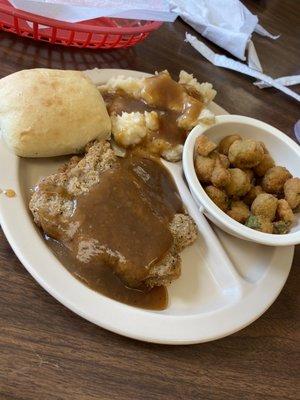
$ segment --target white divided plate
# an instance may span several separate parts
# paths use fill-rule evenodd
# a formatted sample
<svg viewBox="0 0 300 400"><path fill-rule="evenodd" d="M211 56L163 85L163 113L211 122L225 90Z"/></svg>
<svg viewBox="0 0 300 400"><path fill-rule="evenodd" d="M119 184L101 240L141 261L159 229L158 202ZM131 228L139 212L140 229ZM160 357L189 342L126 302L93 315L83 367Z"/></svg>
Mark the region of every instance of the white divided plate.
<svg viewBox="0 0 300 400"><path fill-rule="evenodd" d="M169 344L184 344L204 342L223 337L243 328L259 317L272 303L278 295L286 280L292 263L294 247L275 248L259 245L238 239L216 229L216 236L205 219L198 211L182 179L181 165L169 165L186 206L198 225L200 232L198 240L183 252L182 276L169 287L169 307L163 311L150 311L136 308L119 303L91 290L73 277L58 261L45 244L39 231L35 226L28 209L28 201L29 189L43 176L55 171L59 164L63 163L63 158L41 159L22 159L15 156L7 150L3 143L0 143L0 185L2 189L13 188L18 195L14 198L7 198L3 193L0 197L0 219L2 228L10 244L18 257L28 271L40 284L47 291L65 306L84 318L104 328L126 336L145 341ZM88 73L96 83L104 82L109 78L120 74L128 76L140 77L148 75L140 72L124 70L93 70ZM210 107L217 114L223 114L227 112L214 104Z"/></svg>

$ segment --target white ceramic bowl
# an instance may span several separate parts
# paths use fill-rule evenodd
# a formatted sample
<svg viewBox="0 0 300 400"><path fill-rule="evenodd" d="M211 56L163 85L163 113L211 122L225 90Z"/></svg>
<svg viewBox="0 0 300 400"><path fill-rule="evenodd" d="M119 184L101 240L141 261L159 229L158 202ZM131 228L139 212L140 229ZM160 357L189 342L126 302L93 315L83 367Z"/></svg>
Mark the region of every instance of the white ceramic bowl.
<svg viewBox="0 0 300 400"><path fill-rule="evenodd" d="M290 233L283 235L268 234L253 230L239 223L231 218L215 205L215 203L208 197L198 179L194 168L195 144L196 138L205 133L209 138L217 143L224 137L228 135L237 133L243 137L263 141L277 165L285 166L289 170L293 176L300 176L300 147L285 134L270 125L255 119L243 116L235 115L222 115L216 117L216 123L210 127L197 126L191 131L185 143L183 153L183 170L191 192L199 207L199 211L204 213L209 219L219 227L228 233L240 238L259 243L274 246L278 246L295 245L300 243L300 213L296 214L296 219Z"/></svg>

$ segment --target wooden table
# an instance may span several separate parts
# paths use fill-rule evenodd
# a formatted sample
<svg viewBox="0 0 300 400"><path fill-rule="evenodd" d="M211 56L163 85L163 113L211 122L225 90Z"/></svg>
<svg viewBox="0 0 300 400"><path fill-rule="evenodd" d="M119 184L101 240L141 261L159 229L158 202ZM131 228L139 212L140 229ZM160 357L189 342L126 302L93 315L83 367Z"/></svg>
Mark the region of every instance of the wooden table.
<svg viewBox="0 0 300 400"><path fill-rule="evenodd" d="M264 315L250 326L231 336L214 342L199 345L176 347L148 344L122 337L95 326L69 311L43 290L25 270L14 254L0 229L0 400L40 400L183 399L199 399L203 400L226 399L296 399L299 374L299 358L297 354L297 327L299 332L299 284L300 246L296 250L293 266L287 282L280 296ZM295 101L273 89L260 90L254 86L250 78L212 66L183 41L185 31L195 32L179 20L174 25L166 24L146 41L135 48L122 51L103 52L84 51L49 46L28 40L20 40L10 34L0 33L0 77L21 69L37 67L84 69L96 67L103 68L127 68L150 72L167 69L176 76L182 68L193 73L202 81L211 81L218 91L217 102L230 112L255 117L272 124L293 137L293 126L300 117L299 106ZM281 33L280 39L275 41L255 36L255 44L266 73L274 77L300 73L299 45L296 41L299 37L300 1L255 1L245 2L254 13L258 14L262 24L273 33Z"/></svg>

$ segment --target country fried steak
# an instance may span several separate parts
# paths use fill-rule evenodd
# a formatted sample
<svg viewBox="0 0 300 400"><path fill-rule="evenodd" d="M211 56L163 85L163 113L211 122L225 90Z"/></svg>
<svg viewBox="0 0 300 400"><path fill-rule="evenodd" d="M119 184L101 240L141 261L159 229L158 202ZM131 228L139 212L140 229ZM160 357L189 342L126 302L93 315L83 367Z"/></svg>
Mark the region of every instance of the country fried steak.
<svg viewBox="0 0 300 400"><path fill-rule="evenodd" d="M50 237L63 243L83 264L103 260L127 286L131 287L167 285L180 276L181 264L180 252L195 241L197 234L195 223L189 215L177 207L173 214L156 197L152 197L151 191L155 192L152 181L146 172L150 164L144 163L133 168L135 160L124 176L127 180L122 183L120 174L119 179L125 188L122 193L118 193L118 187L114 187L114 183L118 182L118 175L121 171L118 159L107 141L101 141L93 144L88 147L83 157L73 156L67 164L56 173L42 179L38 184L32 196L29 206L34 218L35 223ZM143 227L150 244L156 239L158 247L162 256L155 259L153 255L152 246L136 249L136 254L130 253L131 258L127 256L129 249L140 243L141 229ZM99 202L98 208L101 212L97 224L91 210L87 209L87 202L88 196L92 196L94 203ZM126 209L126 224L120 219L121 213L121 206ZM135 203L133 198L143 189L139 202ZM166 224L161 215L172 215L171 219ZM107 236L109 246L103 245L103 231ZM159 213L152 209L154 204L159 204ZM153 204L145 197L149 190ZM146 264L141 267L138 260L145 259ZM126 204L122 204L122 195L126 195ZM119 240L124 233L124 241ZM132 242L128 236L129 232L132 237ZM101 192L97 189L102 185ZM103 200L99 193L103 193ZM127 227L129 220L131 225ZM108 214L107 218L102 217Z"/></svg>

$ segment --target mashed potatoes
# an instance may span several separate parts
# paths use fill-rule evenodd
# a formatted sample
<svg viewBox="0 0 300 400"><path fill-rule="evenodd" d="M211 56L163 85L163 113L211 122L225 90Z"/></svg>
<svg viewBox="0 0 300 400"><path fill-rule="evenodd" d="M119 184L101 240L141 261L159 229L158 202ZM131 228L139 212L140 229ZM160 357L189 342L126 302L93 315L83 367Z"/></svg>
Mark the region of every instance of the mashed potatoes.
<svg viewBox="0 0 300 400"><path fill-rule="evenodd" d="M193 77L193 74L188 74L186 71L182 70L179 75L179 79L178 83L185 87L187 90L189 94L194 95L192 94L199 96L203 103L207 105L213 100L216 95L217 92L213 88L212 84L207 82L202 83L200 84L197 80L197 79Z"/></svg>
<svg viewBox="0 0 300 400"><path fill-rule="evenodd" d="M111 115L112 129L112 133L116 142L122 146L126 147L138 144L147 135L148 131L154 130L158 129L158 118L157 113L153 112L146 112L142 113L138 112L134 112L130 113L124 112L120 115Z"/></svg>
<svg viewBox="0 0 300 400"><path fill-rule="evenodd" d="M214 123L214 115L207 107L214 97L216 92L209 83L200 83L190 74L181 70L178 83L172 79L167 70L148 78L135 78L120 76L112 78L98 88L106 101L112 124L112 135L119 146L127 147L139 145L156 154L160 155L170 161L177 161L181 159L183 144L188 133L195 125L200 124L208 125Z"/></svg>

